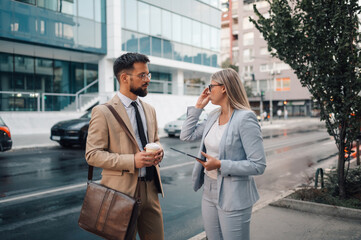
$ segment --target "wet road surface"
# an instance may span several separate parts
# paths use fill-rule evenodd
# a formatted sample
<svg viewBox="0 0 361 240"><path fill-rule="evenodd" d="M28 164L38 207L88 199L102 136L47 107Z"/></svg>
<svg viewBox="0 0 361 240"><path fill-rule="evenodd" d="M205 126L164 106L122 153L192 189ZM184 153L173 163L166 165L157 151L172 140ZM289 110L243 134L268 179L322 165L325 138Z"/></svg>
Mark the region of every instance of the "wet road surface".
<svg viewBox="0 0 361 240"><path fill-rule="evenodd" d="M84 157L84 149L63 149L59 147L21 150L0 154L0 239L100 239L80 229L77 225L77 221L86 186L87 166ZM325 130L316 126L305 129L301 128L290 130L285 129L263 131L264 143L267 156L267 168L264 175L255 177L261 197L257 204L263 204L271 199L301 183L307 183L309 176L313 175L316 168L321 166L326 167L333 163L333 156L337 151L334 142L328 135ZM165 199L160 199L164 217L165 233L165 239L187 239L203 231L200 206L201 202L201 191L196 193L192 190L191 175L194 160L169 149L171 146L194 155L198 153L199 142L185 143L176 138L162 138L161 142L165 150L165 157L161 165L161 173L165 195ZM96 169L95 178L100 179L100 170Z"/></svg>

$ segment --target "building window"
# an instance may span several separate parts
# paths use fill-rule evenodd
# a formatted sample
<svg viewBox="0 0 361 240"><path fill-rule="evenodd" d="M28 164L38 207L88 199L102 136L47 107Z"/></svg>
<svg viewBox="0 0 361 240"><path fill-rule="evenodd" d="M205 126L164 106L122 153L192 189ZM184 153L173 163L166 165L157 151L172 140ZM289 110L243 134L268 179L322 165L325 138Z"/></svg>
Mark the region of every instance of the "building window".
<svg viewBox="0 0 361 240"><path fill-rule="evenodd" d="M176 41L181 42L182 40L182 31L181 33L182 25L181 16L174 14L172 16L173 31L172 29L172 36L174 41Z"/></svg>
<svg viewBox="0 0 361 240"><path fill-rule="evenodd" d="M253 49L247 49L243 50L243 60L246 62L252 61L254 57L253 54Z"/></svg>
<svg viewBox="0 0 361 240"><path fill-rule="evenodd" d="M253 45L254 43L254 33L252 32L248 32L250 33L245 33L243 36L243 45L246 46Z"/></svg>
<svg viewBox="0 0 361 240"><path fill-rule="evenodd" d="M268 81L266 80L259 80L259 87L260 91L263 91L268 90Z"/></svg>
<svg viewBox="0 0 361 240"><path fill-rule="evenodd" d="M170 12L163 10L162 11L162 36L168 39L172 39L172 17Z"/></svg>
<svg viewBox="0 0 361 240"><path fill-rule="evenodd" d="M29 4L35 5L36 4L36 0L16 0L16 1Z"/></svg>
<svg viewBox="0 0 361 240"><path fill-rule="evenodd" d="M269 55L269 53L267 47L264 47L260 48L260 55Z"/></svg>
<svg viewBox="0 0 361 240"><path fill-rule="evenodd" d="M83 0L78 0L78 4L79 8L78 11L79 17L87 18L90 19L94 19L94 6L93 1Z"/></svg>
<svg viewBox="0 0 361 240"><path fill-rule="evenodd" d="M137 30L138 21L137 23L138 18L137 5L137 1L135 0L125 0L125 7L123 13L125 16L125 28L137 31L138 29ZM146 22L148 22L147 20Z"/></svg>
<svg viewBox="0 0 361 240"><path fill-rule="evenodd" d="M245 30L252 29L253 27L253 23L250 22L248 17L244 17L243 20L243 29Z"/></svg>
<svg viewBox="0 0 361 240"><path fill-rule="evenodd" d="M276 81L276 91L290 91L290 78L277 78Z"/></svg>
<svg viewBox="0 0 361 240"><path fill-rule="evenodd" d="M139 32L147 34L150 34L150 6L147 4L140 2L138 2L138 28ZM131 12L130 14L132 14Z"/></svg>

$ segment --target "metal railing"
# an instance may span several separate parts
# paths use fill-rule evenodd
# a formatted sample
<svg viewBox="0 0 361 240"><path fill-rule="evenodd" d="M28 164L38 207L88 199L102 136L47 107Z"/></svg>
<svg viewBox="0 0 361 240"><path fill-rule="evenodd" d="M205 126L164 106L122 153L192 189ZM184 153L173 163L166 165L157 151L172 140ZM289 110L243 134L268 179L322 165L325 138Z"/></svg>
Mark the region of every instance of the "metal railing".
<svg viewBox="0 0 361 240"><path fill-rule="evenodd" d="M100 80L96 79L98 80L95 80L91 83L86 86L78 91L74 94L56 93L42 93L42 110L44 113L45 109L45 96L60 96L71 97L75 97L75 102L76 106L75 108L78 112L79 110L81 105L79 102L79 95L84 92L89 88L96 84Z"/></svg>
<svg viewBox="0 0 361 240"><path fill-rule="evenodd" d="M79 105L79 96L81 93L86 91L86 90L94 85L100 81L97 79L95 80L91 83L86 86L75 93L75 97L76 97L75 99L76 103L76 107L77 111L79 110L81 105Z"/></svg>
<svg viewBox="0 0 361 240"><path fill-rule="evenodd" d="M172 82L159 80L154 80L152 79L148 88L148 91L151 93L171 94L172 92Z"/></svg>
<svg viewBox="0 0 361 240"><path fill-rule="evenodd" d="M46 103L45 103L47 96L56 97L67 97L74 98L76 107L74 108L78 111L84 102L81 96L86 90L98 83L98 80L94 80L93 82L73 94L69 93L54 93L42 92L44 93L36 92L13 91L0 91L0 94L8 94L15 99L10 100L9 98L7 99L9 106L11 101L14 103L10 105L20 104L19 108L25 110L29 108L33 108L33 101L28 101L36 98L36 109L39 113L40 111L45 112L46 108ZM65 102L69 102L66 104L69 105L73 102L70 98ZM26 102L27 99L24 99L23 95L28 95L29 100ZM61 105L63 105L63 102L59 101L55 101ZM97 93L92 97L96 97ZM62 110L60 106L58 110ZM1 99L2 102L5 99ZM66 107L65 105L64 103L64 107Z"/></svg>
<svg viewBox="0 0 361 240"><path fill-rule="evenodd" d="M187 95L198 95L202 92L205 87L205 85L201 83L196 84L194 83L187 83L185 84L184 85L184 94Z"/></svg>
<svg viewBox="0 0 361 240"><path fill-rule="evenodd" d="M29 95L29 98L32 99L36 98L37 100L36 99L37 105L36 103L37 109L38 113L39 112L41 111L40 104L40 98L41 94L39 93L33 92L29 92L15 91L17 92L9 91L0 91L0 94L7 94L12 96L10 97L15 97L20 99L23 95Z"/></svg>

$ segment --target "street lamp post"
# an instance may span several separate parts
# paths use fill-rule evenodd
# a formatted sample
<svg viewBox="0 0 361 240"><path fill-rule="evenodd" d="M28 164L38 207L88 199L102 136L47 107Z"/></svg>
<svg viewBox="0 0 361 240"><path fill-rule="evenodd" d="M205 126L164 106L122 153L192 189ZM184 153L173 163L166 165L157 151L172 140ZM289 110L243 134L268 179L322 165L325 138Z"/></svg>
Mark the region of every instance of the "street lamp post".
<svg viewBox="0 0 361 240"><path fill-rule="evenodd" d="M272 124L273 116L273 93L274 85L275 75L280 73L278 70L276 74L276 64L277 63L273 62L273 65L271 73L272 79L271 77L270 86L271 84L269 91L270 89L270 101L269 99L270 103L270 124Z"/></svg>

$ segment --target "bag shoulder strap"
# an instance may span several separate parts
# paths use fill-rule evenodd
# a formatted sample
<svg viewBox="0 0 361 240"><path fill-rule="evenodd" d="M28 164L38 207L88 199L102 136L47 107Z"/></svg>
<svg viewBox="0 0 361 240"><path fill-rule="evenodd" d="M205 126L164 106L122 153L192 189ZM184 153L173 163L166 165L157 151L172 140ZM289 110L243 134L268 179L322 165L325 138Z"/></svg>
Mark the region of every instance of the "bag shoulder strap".
<svg viewBox="0 0 361 240"><path fill-rule="evenodd" d="M123 120L120 116L116 111L113 106L107 103L103 104L108 107L108 108L112 113L116 119L128 136L133 143L136 147L138 150L138 144L133 136L127 127Z"/></svg>

